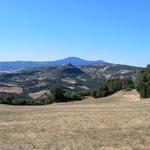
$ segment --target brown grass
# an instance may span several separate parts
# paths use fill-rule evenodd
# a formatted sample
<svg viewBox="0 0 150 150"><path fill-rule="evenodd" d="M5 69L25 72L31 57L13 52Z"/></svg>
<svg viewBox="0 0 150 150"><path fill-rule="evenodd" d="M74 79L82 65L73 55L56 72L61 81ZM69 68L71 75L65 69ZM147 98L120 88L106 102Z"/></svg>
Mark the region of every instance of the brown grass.
<svg viewBox="0 0 150 150"><path fill-rule="evenodd" d="M134 97L138 96L135 92L121 93L121 92L109 97L105 98L96 100L92 98L88 98L81 102L55 104L47 106L14 106L0 105L0 150L30 150L34 149L39 150L150 150L150 101L137 99Z"/></svg>
<svg viewBox="0 0 150 150"><path fill-rule="evenodd" d="M28 93L30 94L28 95L34 99L36 99L40 98L48 93L48 90L43 90L41 91L32 93Z"/></svg>
<svg viewBox="0 0 150 150"><path fill-rule="evenodd" d="M23 91L24 90L20 87L12 86L8 87L0 87L0 92L13 93L21 94Z"/></svg>

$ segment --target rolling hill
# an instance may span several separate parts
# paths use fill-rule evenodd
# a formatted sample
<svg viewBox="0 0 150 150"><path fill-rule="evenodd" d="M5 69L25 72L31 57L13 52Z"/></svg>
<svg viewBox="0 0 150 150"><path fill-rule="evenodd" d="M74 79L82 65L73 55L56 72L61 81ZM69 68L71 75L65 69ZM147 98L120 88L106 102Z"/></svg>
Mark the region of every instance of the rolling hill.
<svg viewBox="0 0 150 150"><path fill-rule="evenodd" d="M36 92L47 91L52 87L57 86L62 86L64 89L69 90L78 91L82 91L94 88L103 84L108 80L114 78L124 78L126 77L134 79L136 78L137 71L141 68L131 66L123 65L111 64L105 63L107 64L99 64L81 65L77 65L69 64L45 67L40 67L32 69L26 69L14 72L5 73L1 73L0 76L0 84L1 92L9 92L13 93L12 89L18 89L22 91L22 94L31 95Z"/></svg>

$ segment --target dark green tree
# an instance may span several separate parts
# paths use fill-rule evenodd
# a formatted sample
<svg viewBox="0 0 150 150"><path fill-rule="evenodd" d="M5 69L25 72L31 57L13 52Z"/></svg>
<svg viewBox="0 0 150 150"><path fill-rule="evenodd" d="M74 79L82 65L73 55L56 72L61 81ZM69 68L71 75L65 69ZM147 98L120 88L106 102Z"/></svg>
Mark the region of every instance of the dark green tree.
<svg viewBox="0 0 150 150"><path fill-rule="evenodd" d="M50 92L50 96L51 100L57 102L61 102L65 101L64 90L60 87L55 87L51 89Z"/></svg>
<svg viewBox="0 0 150 150"><path fill-rule="evenodd" d="M139 92L141 97L144 98L149 98L150 96L150 65L148 65L147 68L142 69L138 74L136 82L136 88L138 92Z"/></svg>
<svg viewBox="0 0 150 150"><path fill-rule="evenodd" d="M119 79L111 79L107 81L106 82L105 84L94 89L91 94L94 98L98 98L108 96L113 94L121 90L131 90L135 88L134 83L131 79L127 78L121 79L117 78Z"/></svg>
<svg viewBox="0 0 150 150"><path fill-rule="evenodd" d="M130 90L135 89L135 86L133 80L129 78L125 78L121 80L122 82L122 89L125 90L129 91Z"/></svg>
<svg viewBox="0 0 150 150"><path fill-rule="evenodd" d="M105 86L106 86L108 92L107 95L109 95L113 94L118 91L122 90L122 80L120 79L112 79L107 81Z"/></svg>

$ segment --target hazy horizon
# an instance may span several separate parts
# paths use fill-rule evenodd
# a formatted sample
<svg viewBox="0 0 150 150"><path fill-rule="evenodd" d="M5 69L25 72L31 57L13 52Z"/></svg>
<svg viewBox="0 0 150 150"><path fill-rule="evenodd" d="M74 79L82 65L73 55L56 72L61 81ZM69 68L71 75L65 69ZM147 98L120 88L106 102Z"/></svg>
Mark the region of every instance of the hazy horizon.
<svg viewBox="0 0 150 150"><path fill-rule="evenodd" d="M139 0L128 0L124 1L116 0L108 0L104 1L96 0L78 0L74 1L66 0L57 0L53 1L45 0L21 0L7 0L0 2L0 43L0 61L52 61L69 57L78 57L87 60L102 60L108 62L119 64L123 64L135 66L145 66L149 63L150 51L150 46L149 42L150 38L150 23L149 19L150 11L149 7L150 1L146 0L143 1Z"/></svg>

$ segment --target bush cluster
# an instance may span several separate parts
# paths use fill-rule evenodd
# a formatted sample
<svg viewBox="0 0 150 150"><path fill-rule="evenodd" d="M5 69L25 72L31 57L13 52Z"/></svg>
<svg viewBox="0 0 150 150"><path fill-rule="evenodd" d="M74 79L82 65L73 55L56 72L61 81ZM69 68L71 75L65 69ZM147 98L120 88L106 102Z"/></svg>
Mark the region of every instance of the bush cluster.
<svg viewBox="0 0 150 150"><path fill-rule="evenodd" d="M64 91L63 88L59 87L55 87L51 89L48 96L45 98L51 102L49 103L57 102L55 103L60 102L67 102L77 100L81 100L82 98L80 94L76 92L70 91Z"/></svg>
<svg viewBox="0 0 150 150"><path fill-rule="evenodd" d="M28 96L24 94L18 95L20 94L5 93L0 93L0 103L3 104L18 105L31 105L33 103L31 98Z"/></svg>

